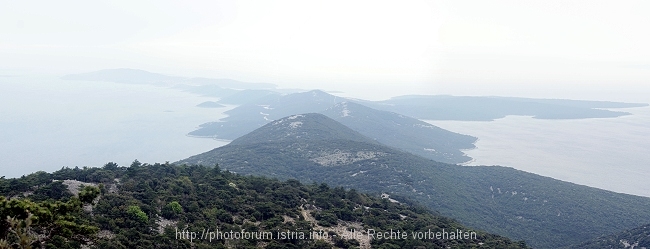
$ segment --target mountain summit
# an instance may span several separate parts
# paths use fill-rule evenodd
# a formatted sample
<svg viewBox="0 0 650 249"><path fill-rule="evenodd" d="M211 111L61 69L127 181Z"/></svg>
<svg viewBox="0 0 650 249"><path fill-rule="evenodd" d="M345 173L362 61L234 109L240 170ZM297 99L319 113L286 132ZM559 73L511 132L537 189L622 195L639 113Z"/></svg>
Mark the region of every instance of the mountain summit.
<svg viewBox="0 0 650 249"><path fill-rule="evenodd" d="M322 114L314 113L302 114L293 115L273 121L254 131L231 142L232 145L237 145L252 144L264 142L282 142L295 140L304 142L307 141L316 141L321 142L331 140L346 140L369 143L370 144L376 143L357 132L333 120Z"/></svg>
<svg viewBox="0 0 650 249"><path fill-rule="evenodd" d="M180 161L182 163L212 165L216 163L224 165L228 169L239 173L252 174L272 175L279 178L317 179L322 182L323 172L321 166L342 166L354 164L363 168L378 168L371 161L394 152L401 153L370 139L322 114L314 113L293 115L275 120L248 134L236 139L227 145ZM348 171L347 167L340 170Z"/></svg>

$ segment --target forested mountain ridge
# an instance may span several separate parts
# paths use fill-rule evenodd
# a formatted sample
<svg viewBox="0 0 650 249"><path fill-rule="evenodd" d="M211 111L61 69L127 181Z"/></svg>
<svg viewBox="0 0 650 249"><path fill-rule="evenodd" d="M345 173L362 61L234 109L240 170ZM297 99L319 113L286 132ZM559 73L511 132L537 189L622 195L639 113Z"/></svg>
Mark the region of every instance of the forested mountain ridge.
<svg viewBox="0 0 650 249"><path fill-rule="evenodd" d="M639 227L608 235L602 236L592 240L584 242L569 248L578 249L605 248L616 249L634 248L643 249L650 248L650 224L646 224Z"/></svg>
<svg viewBox="0 0 650 249"><path fill-rule="evenodd" d="M189 133L192 136L211 137L222 139L236 139L264 125L289 115L303 113L321 113L346 125L350 128L368 137L390 146L438 161L450 163L461 163L472 160L460 150L474 148L473 144L477 138L448 131L422 121L396 113L370 108L346 99L317 90L307 92L296 93L283 96L267 94L254 101L246 103L225 112L229 116L219 121L202 124L199 129Z"/></svg>
<svg viewBox="0 0 650 249"><path fill-rule="evenodd" d="M386 195L379 197L317 183L305 185L295 180L281 181L261 177L243 176L224 171L217 166L213 167L161 164L142 164L136 161L129 167L121 167L111 162L100 168L65 168L52 173L39 172L15 179L0 178L0 196L7 196L10 200L0 197L0 214L25 219L25 210L8 207L9 203L26 203L32 201L44 206L77 198L89 199L83 210L77 209L69 220L86 226L88 231L94 231L95 235L79 241L71 239L81 231L75 230L58 234L56 238L43 242L47 248L78 248L84 246L94 248L387 248L527 248L523 242L515 242L503 237L468 228L451 219L434 214L418 205L397 201ZM97 186L97 193L89 196L84 192L70 193L85 185ZM10 229L3 229L0 238L15 241ZM35 217L37 224L44 217ZM424 238L431 235L437 238Z"/></svg>
<svg viewBox="0 0 650 249"><path fill-rule="evenodd" d="M447 163L462 163L472 159L466 155L460 150L471 149L475 148L474 143L478 138L467 135L460 134L443 129L417 119L392 112L373 109L351 101L341 102L321 112L323 114L358 132L383 144L414 154L437 161Z"/></svg>
<svg viewBox="0 0 650 249"><path fill-rule="evenodd" d="M354 137L350 129L320 114L302 114L278 119L247 135L235 140L230 144L180 161L180 163L212 165L218 162L223 168L242 174L266 175L283 179L297 179L304 182L325 182L331 185L375 192L389 192L412 198L446 216L452 217L467 225L512 238L525 241L535 248L553 248L564 247L616 231L636 227L650 221L650 198L621 194L561 181L505 167L466 167L436 162L382 145L371 139ZM311 118L331 130L340 130L330 134L350 134L327 140L307 135L313 130Z"/></svg>

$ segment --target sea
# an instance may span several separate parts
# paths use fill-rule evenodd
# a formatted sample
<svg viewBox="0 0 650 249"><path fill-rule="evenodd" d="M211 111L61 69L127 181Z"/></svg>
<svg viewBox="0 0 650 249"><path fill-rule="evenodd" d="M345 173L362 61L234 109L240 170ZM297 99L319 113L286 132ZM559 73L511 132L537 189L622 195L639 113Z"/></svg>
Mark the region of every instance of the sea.
<svg viewBox="0 0 650 249"><path fill-rule="evenodd" d="M604 118L561 120L550 120L538 119L528 116L509 116L491 121L453 121L425 120L429 123L451 131L477 137L476 148L464 151L473 160L463 165L469 166L486 165L501 165L561 180L622 193L650 197L650 107L641 107L637 108L611 109L632 113L630 115L613 118Z"/></svg>
<svg viewBox="0 0 650 249"><path fill-rule="evenodd" d="M8 178L17 177L39 171L51 172L66 167L100 167L109 162L114 162L127 167L135 160L145 163L158 163L173 162L227 144L229 141L190 137L186 135L203 123L217 120L226 116L222 113L230 107L212 109L196 107L199 103L216 100L167 87L99 82L61 80L54 76L37 76L4 75L0 77L0 175Z"/></svg>

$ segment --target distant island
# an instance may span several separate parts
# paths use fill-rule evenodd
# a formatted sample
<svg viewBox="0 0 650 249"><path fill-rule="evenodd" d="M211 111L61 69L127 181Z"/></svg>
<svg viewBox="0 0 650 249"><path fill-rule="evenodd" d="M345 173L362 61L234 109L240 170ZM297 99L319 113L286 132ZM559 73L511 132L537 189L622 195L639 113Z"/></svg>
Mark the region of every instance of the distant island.
<svg viewBox="0 0 650 249"><path fill-rule="evenodd" d="M607 110L604 109L628 108L649 106L645 103L628 103L604 101L571 100L561 99L541 99L487 96L462 96L440 95L408 95L396 97L383 101L367 101L362 103L370 107L394 112L420 119L431 120L487 121L491 121L511 115L531 116L537 119L574 119L597 118L612 118L631 114L627 112Z"/></svg>
<svg viewBox="0 0 650 249"><path fill-rule="evenodd" d="M308 105L300 108L302 112L319 112L342 101L353 101L368 107L380 110L388 111L423 120L490 121L512 115L532 116L537 119L574 119L597 118L614 118L631 114L621 111L605 110L610 109L640 107L648 106L648 103L629 103L605 101L572 100L562 99L542 99L488 96L415 95L398 96L387 100L379 101L372 101L339 97L319 90L312 100L305 100L304 97L296 98L290 96L298 96L296 90L278 89L276 85L268 83L252 83L229 79L218 79L171 76L135 69L122 68L120 69L107 69L86 73L66 75L60 78L68 80L103 81L132 84L146 84L164 86L171 86L180 90L206 96L219 98L218 104L229 104L240 105L242 111L234 109L232 114L243 114L245 109L252 112L246 115L253 115L266 121L259 113L264 113L273 116L284 116L293 113L285 113L274 115L273 108L295 105L294 99ZM330 99L334 97L335 101L330 101L328 106L323 105L322 98ZM258 111L254 106L270 108ZM223 137L235 138L227 134L219 134ZM248 129L240 135L252 130Z"/></svg>
<svg viewBox="0 0 650 249"><path fill-rule="evenodd" d="M196 107L209 108L218 108L225 107L224 105L217 103L219 102L210 101L206 101L201 103L195 106L198 106Z"/></svg>

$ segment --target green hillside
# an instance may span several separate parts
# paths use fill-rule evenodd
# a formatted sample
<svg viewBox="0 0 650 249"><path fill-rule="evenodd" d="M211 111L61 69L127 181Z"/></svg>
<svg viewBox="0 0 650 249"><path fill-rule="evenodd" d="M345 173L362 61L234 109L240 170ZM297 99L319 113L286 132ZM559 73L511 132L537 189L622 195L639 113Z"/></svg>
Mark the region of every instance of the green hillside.
<svg viewBox="0 0 650 249"><path fill-rule="evenodd" d="M646 224L639 227L608 235L599 237L595 239L587 241L571 247L569 248L578 249L607 248L613 249L636 248L650 248L650 224Z"/></svg>
<svg viewBox="0 0 650 249"><path fill-rule="evenodd" d="M210 137L221 139L236 139L266 124L290 115L304 113L321 113L370 138L392 147L441 162L452 163L461 163L472 160L460 150L474 148L475 137L451 132L422 121L396 113L370 108L343 98L317 90L307 92L297 93L282 96L270 94L260 91L242 91L240 95L236 95L238 100L247 100L244 104L224 113L229 115L219 121L202 124L198 129L189 133L191 136ZM263 95L252 102L249 97L258 95ZM230 103L232 99L225 99L226 103Z"/></svg>
<svg viewBox="0 0 650 249"><path fill-rule="evenodd" d="M465 155L461 150L475 148L474 144L477 140L477 138L452 132L438 127L414 118L387 111L376 110L354 102L341 102L329 108L321 113L360 133L365 136L383 144L417 155L440 162L451 163L460 163L469 161L471 158Z"/></svg>
<svg viewBox="0 0 650 249"><path fill-rule="evenodd" d="M55 236L26 235L27 241L33 241L32 246L39 247L39 237L46 248L78 248L84 246L95 248L399 248L527 248L523 242L514 242L506 238L467 228L455 221L438 215L416 205L398 202L385 195L381 198L338 187L315 183L306 185L294 180L282 182L274 179L233 174L218 167L178 166L167 164L142 164L136 161L129 167L121 167L111 162L100 168L65 168L52 173L39 172L16 179L0 179L0 215L26 220L26 209L32 210L34 223L26 227L37 233L41 227L59 227L64 223L66 227L83 229L54 230ZM12 232L19 229L1 222L0 239L6 239L6 244L19 241ZM46 213L61 217L51 221L45 218ZM87 189L98 189L95 195L86 194ZM87 201L82 209L79 199ZM37 208L24 208L26 203Z"/></svg>
<svg viewBox="0 0 650 249"><path fill-rule="evenodd" d="M283 179L297 179L304 182L325 182L330 185L375 192L389 192L414 199L446 216L452 217L467 225L526 242L537 248L556 248L576 244L601 235L639 226L650 221L650 198L621 194L561 181L505 167L466 167L435 162L379 144L372 139L352 135L356 132L320 114L305 114L276 120L228 145L183 160L178 163L212 165L218 162L223 168L242 174L266 175ZM344 136L334 136L326 140L319 136L309 136L318 127L327 127L327 134L349 134Z"/></svg>

